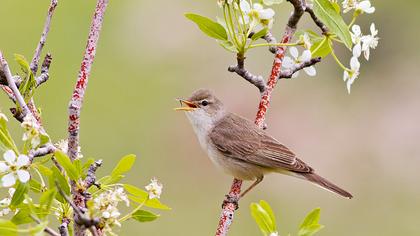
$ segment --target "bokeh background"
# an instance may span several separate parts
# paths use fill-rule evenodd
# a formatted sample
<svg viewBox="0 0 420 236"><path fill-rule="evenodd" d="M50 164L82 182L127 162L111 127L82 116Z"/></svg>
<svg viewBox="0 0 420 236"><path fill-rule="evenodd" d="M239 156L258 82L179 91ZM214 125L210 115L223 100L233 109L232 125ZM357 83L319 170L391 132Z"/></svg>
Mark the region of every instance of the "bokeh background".
<svg viewBox="0 0 420 236"><path fill-rule="evenodd" d="M295 80L280 81L275 91L267 121L270 133L292 149L303 159L317 169L319 173L351 191L356 197L351 200L343 199L307 183L290 177L271 175L242 201L229 235L261 235L249 212L248 204L264 199L271 204L278 218L281 235L295 234L302 218L313 208L322 207L321 223L327 226L318 235L420 235L420 145L420 62L419 40L420 28L419 1L409 0L403 2L387 1L372 1L377 13L360 17L362 29L366 33L371 22L375 22L379 32L380 42L368 63L362 63L361 76L354 84L351 95L347 94L340 69L330 57L317 65L318 74L316 78L301 76ZM125 181L142 186L148 184L150 178L156 176L164 185L162 201L172 207L172 211L162 212L159 221L141 224L132 221L117 232L121 235L212 235L218 222L221 203L230 186L231 178L216 170L201 149L185 116L172 110L177 104L174 98L187 96L198 87L212 88L231 110L250 119L254 118L259 98L257 90L242 79L226 70L236 58L205 36L182 15L186 12L194 12L213 17L218 10L215 1L149 1L126 0L110 1L82 113L81 128L82 151L85 157L104 158L105 165L98 174L110 171L119 158L128 153L138 154L139 159ZM78 72L95 0L60 0L52 25L45 51L52 52L54 59L50 72L51 78L35 95L37 103L42 109L44 123L51 137L55 140L66 138L67 106ZM48 1L0 0L1 28L0 47L16 72L18 67L13 61L13 53L20 53L30 59L43 27ZM255 73L268 77L273 57L264 49L257 49L248 54L247 66ZM280 36L291 7L286 3L277 7L275 35ZM0 107L5 112L12 105L4 94L0 99ZM313 28L311 21L306 15L300 24L301 28ZM21 137L16 122L10 122L16 138ZM344 58L351 57L348 51L340 50L339 54Z"/></svg>

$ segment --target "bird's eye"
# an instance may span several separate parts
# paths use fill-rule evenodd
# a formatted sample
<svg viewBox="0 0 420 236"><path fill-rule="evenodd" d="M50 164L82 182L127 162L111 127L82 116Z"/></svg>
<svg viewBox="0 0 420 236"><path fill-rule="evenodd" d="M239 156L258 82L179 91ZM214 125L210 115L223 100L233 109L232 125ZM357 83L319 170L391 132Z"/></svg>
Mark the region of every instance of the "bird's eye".
<svg viewBox="0 0 420 236"><path fill-rule="evenodd" d="M206 106L210 103L206 100L203 100L201 103L202 106Z"/></svg>

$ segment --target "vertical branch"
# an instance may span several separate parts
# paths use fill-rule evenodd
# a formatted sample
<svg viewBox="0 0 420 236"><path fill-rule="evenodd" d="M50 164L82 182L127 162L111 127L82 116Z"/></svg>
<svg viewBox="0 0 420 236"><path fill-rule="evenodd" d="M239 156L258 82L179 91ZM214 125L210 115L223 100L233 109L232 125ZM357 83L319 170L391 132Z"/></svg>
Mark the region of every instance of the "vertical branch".
<svg viewBox="0 0 420 236"><path fill-rule="evenodd" d="M276 85L281 70L282 64L286 49L286 46L281 46L276 48L275 55L269 79L268 79L265 91L262 93L257 114L255 120L255 124L261 128L264 128L265 115L269 107L272 93ZM305 0L287 0L294 6L294 10L288 21L281 43L286 44L290 42L295 32L297 24L304 13L305 12L306 4ZM219 220L219 224L216 232L216 236L226 236L233 219L234 214L237 207L237 203L227 202L223 207L221 215ZM228 197L232 199L239 199L242 185L242 180L234 178Z"/></svg>
<svg viewBox="0 0 420 236"><path fill-rule="evenodd" d="M35 75L38 69L39 61L41 52L45 44L47 36L49 32L51 21L53 14L58 2L58 0L51 0L44 26L41 36L40 40L35 50L32 61L31 62L30 67L34 75Z"/></svg>
<svg viewBox="0 0 420 236"><path fill-rule="evenodd" d="M97 0L95 10L91 24L86 47L75 87L69 105L69 116L68 131L69 135L68 140L68 154L71 160L76 160L78 153L80 121L80 114L86 89L92 66L95 56L100 33L102 26L104 14L109 1L110 0ZM86 205L86 197L83 190L79 190L76 183L72 181L71 186L73 199L76 209L75 208L74 218L79 220L80 216L76 214L77 210L85 209ZM74 236L85 236L87 227L81 224L74 224ZM95 230L89 227L93 235L96 234Z"/></svg>
<svg viewBox="0 0 420 236"><path fill-rule="evenodd" d="M69 106L69 117L68 130L69 134L68 143L68 153L69 157L73 160L77 157L78 152L79 140L80 112L82 105L89 78L92 65L95 57L97 45L102 25L104 13L109 0L98 0L97 3L92 21L86 47L83 59L81 65L77 80L71 99Z"/></svg>

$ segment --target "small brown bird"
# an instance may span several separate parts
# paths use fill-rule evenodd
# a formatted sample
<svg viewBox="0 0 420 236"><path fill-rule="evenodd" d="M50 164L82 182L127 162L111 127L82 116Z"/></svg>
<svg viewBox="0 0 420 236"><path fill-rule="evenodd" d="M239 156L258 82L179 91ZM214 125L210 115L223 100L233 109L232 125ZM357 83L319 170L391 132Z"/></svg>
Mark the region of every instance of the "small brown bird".
<svg viewBox="0 0 420 236"><path fill-rule="evenodd" d="M297 158L293 152L262 130L251 121L235 114L227 111L220 100L216 98L210 90L205 89L201 89L194 92L191 97L185 100L179 99L183 106L174 110L185 111L198 138L200 144L215 165L236 178L243 180L256 180L253 184L241 194L241 198L261 181L266 173L275 172L293 176L307 180L323 188L347 198L352 198L351 194L325 179L315 173L313 169L301 160Z"/></svg>

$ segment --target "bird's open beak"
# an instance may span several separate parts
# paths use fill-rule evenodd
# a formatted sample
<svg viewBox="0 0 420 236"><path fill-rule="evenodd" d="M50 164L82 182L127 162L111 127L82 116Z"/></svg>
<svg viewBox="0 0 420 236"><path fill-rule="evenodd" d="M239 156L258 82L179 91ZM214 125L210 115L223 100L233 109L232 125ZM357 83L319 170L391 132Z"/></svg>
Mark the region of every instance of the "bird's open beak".
<svg viewBox="0 0 420 236"><path fill-rule="evenodd" d="M179 111L192 111L196 109L198 107L195 104L189 101L182 99L176 99L181 103L181 107L175 108L174 109L174 110Z"/></svg>

